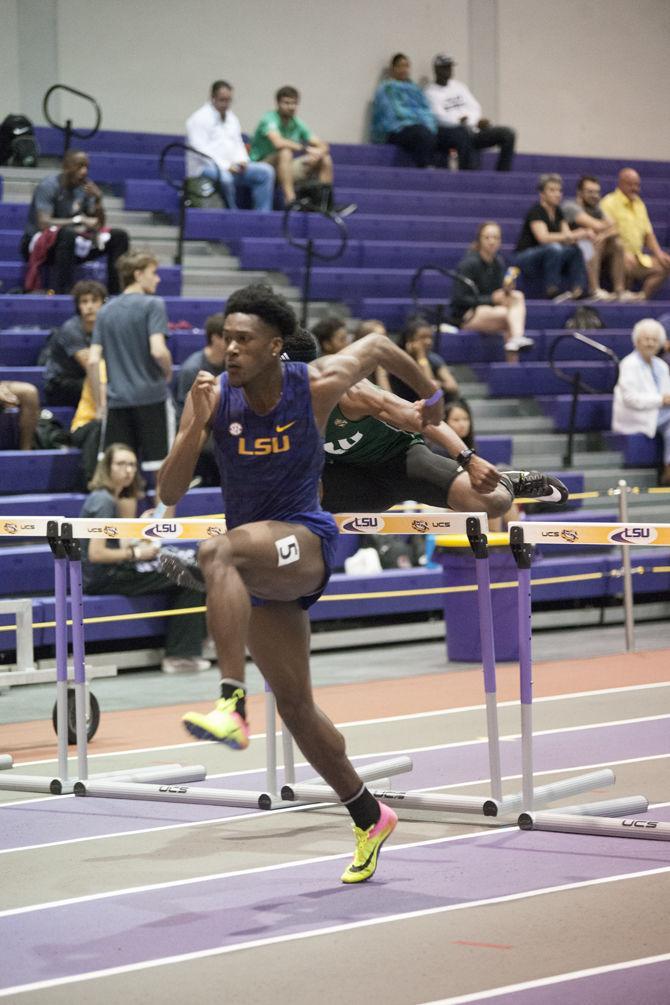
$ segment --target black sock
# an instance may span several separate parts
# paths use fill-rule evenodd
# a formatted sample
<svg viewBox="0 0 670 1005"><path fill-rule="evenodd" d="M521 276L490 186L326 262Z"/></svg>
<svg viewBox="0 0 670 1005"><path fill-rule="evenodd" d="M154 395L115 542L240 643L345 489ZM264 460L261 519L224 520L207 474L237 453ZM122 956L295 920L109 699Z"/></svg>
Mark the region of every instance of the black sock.
<svg viewBox="0 0 670 1005"><path fill-rule="evenodd" d="M239 682L234 682L229 679L221 680L220 687L220 694L222 699L226 699L231 698L236 690L241 690L244 696L236 698L236 711L240 714L242 718L246 720L246 709L245 707L246 693L244 686Z"/></svg>
<svg viewBox="0 0 670 1005"><path fill-rule="evenodd" d="M381 811L379 803L370 792L364 784L356 795L349 800L343 801L352 818L355 825L362 830L366 830L377 823L380 819Z"/></svg>

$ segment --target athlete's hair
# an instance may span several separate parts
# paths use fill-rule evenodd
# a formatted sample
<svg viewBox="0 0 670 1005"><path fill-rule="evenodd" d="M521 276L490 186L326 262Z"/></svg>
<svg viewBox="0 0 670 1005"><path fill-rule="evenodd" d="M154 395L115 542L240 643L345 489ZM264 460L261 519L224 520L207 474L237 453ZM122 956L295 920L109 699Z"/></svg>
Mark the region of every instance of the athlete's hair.
<svg viewBox="0 0 670 1005"><path fill-rule="evenodd" d="M290 337L284 340L282 355L281 359L309 363L316 359L318 354L318 346L315 338L308 330L298 326Z"/></svg>
<svg viewBox="0 0 670 1005"><path fill-rule="evenodd" d="M313 327L313 334L317 340L322 351L324 350L324 343L328 342L340 328L346 328L346 324L345 320L337 316L331 316L323 319L316 323Z"/></svg>
<svg viewBox="0 0 670 1005"><path fill-rule="evenodd" d="M450 402L445 402L445 410L444 421L449 425L449 417L455 409L460 409L466 413L469 419L469 432L464 436L460 436L468 449L474 449L475 440L473 420L471 410L467 402L462 399L457 399Z"/></svg>
<svg viewBox="0 0 670 1005"><path fill-rule="evenodd" d="M106 448L102 457L97 464L92 478L88 486L89 490L94 491L100 489L106 489L112 491L114 487L111 473L111 469L115 453L122 451L130 452L137 459L135 452L126 444L118 442L110 445ZM141 498L144 494L145 483L140 473L140 469L138 464L134 478L130 485L120 493L123 498Z"/></svg>
<svg viewBox="0 0 670 1005"><path fill-rule="evenodd" d="M266 324L276 329L283 340L287 339L295 332L297 325L295 313L285 298L279 294L275 293L269 285L261 283L255 283L235 291L228 299L225 306L224 318L234 313L240 313L258 316Z"/></svg>
<svg viewBox="0 0 670 1005"><path fill-rule="evenodd" d="M81 298L88 295L94 297L104 303L108 295L108 291L104 285L94 280L80 280L72 287L71 294L74 300L75 308L79 313L79 305Z"/></svg>
<svg viewBox="0 0 670 1005"><path fill-rule="evenodd" d="M206 344L211 345L213 336L217 335L222 336L224 327L225 316L221 311L206 318L205 324Z"/></svg>
<svg viewBox="0 0 670 1005"><path fill-rule="evenodd" d="M290 98L299 101L299 93L297 89L290 85L285 85L277 90L275 97L277 103L283 98Z"/></svg>

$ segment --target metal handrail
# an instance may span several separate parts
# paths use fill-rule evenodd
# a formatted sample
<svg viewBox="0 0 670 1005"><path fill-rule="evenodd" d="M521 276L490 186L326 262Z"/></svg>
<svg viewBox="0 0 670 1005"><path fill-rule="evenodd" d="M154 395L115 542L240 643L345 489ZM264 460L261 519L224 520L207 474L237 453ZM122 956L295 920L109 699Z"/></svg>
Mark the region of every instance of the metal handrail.
<svg viewBox="0 0 670 1005"><path fill-rule="evenodd" d="M305 255L305 261L303 269L303 281L301 323L302 327L307 327L307 313L310 295L312 263L315 258L321 261L333 261L343 254L348 244L348 229L343 219L335 211L319 208L308 200L304 199L291 203L285 208L283 216L283 235L289 245L303 251ZM291 215L296 212L316 214L332 222L338 231L339 243L333 253L326 254L315 247L314 237L308 236L304 240L291 234L290 221Z"/></svg>
<svg viewBox="0 0 670 1005"><path fill-rule="evenodd" d="M165 162L169 152L173 150L179 150L193 153L217 167L216 162L211 156L181 141L170 141L161 152L159 162L159 177L179 193L179 207L177 247L173 264L181 266L183 258L183 247L186 209L191 205L187 192L187 178L179 179L174 179L169 176Z"/></svg>
<svg viewBox="0 0 670 1005"><path fill-rule="evenodd" d="M43 98L43 112L48 124L64 133L64 140L63 157L70 147L70 142L73 136L79 139L88 139L95 135L99 129L102 119L102 112L96 100L90 95L64 84L55 84L48 89ZM73 128L72 119L67 119L64 125L54 121L49 114L48 103L51 96L56 90L62 90L80 97L90 102L95 109L96 119L93 128L87 131L79 131Z"/></svg>
<svg viewBox="0 0 670 1005"><path fill-rule="evenodd" d="M556 364L554 357L558 344L567 338L572 338L608 357L615 369L615 378L613 386L617 383L619 371L619 358L610 348L578 332L569 331L557 336L551 344L548 354L548 361L556 377L572 386L572 396L566 450L563 459L563 467L571 467L573 459L573 451L577 406L580 393L592 394L599 393L598 389L594 388L583 380L579 369L569 374Z"/></svg>
<svg viewBox="0 0 670 1005"><path fill-rule="evenodd" d="M460 282L472 290L479 297L479 292L474 282L468 277L455 270L429 263L420 267L415 271L410 284L410 294L413 300L414 306L417 313L421 312L418 292L417 291L424 273L431 271L437 272L446 277ZM444 319L444 304L438 304L436 308L435 319L434 323L437 328L441 325Z"/></svg>

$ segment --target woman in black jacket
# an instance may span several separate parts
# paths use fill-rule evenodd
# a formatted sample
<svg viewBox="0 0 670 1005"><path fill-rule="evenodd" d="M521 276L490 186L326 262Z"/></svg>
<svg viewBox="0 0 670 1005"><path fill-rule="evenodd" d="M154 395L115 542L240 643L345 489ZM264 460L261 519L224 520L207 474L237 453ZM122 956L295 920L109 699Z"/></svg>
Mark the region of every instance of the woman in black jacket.
<svg viewBox="0 0 670 1005"><path fill-rule="evenodd" d="M501 242L501 228L494 222L488 221L481 224L470 250L458 265L457 272L471 282L467 283L455 278L451 306L453 321L462 329L504 335L507 362L518 362L518 350L533 346L533 340L525 335L526 306L523 293L513 288L518 270L505 270L505 264L499 253Z"/></svg>

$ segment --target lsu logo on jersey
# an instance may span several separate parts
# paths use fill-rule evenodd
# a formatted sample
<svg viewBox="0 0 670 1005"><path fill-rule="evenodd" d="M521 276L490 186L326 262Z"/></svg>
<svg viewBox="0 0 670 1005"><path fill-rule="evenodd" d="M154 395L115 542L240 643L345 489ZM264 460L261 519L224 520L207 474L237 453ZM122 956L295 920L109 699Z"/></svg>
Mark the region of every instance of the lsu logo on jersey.
<svg viewBox="0 0 670 1005"><path fill-rule="evenodd" d="M257 437L248 444L245 437L241 436L238 441L238 454L245 456L265 456L284 453L290 450L290 437L285 431L295 424L295 420L286 424L275 426L275 435L263 437Z"/></svg>

